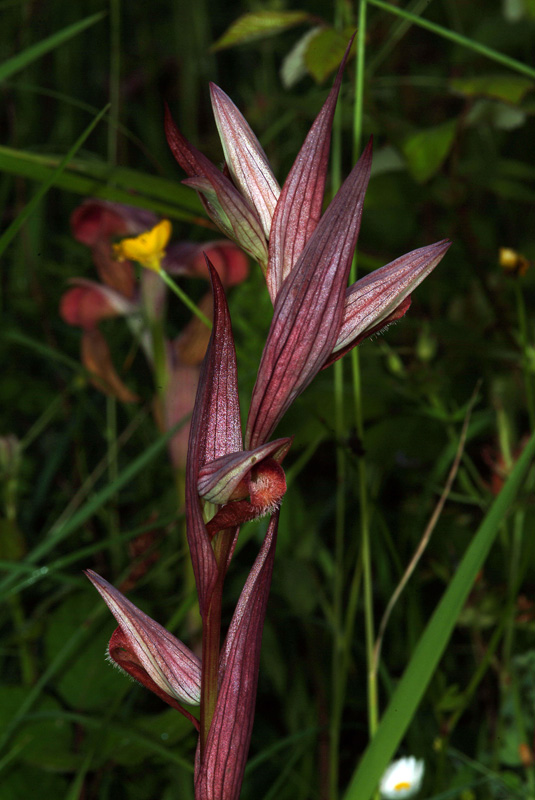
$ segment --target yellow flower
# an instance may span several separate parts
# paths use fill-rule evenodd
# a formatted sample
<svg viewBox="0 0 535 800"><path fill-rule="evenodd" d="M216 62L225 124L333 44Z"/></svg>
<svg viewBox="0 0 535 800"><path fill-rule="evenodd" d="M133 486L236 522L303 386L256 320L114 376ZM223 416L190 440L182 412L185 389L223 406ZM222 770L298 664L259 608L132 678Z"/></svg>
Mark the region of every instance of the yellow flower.
<svg viewBox="0 0 535 800"><path fill-rule="evenodd" d="M172 228L171 224L169 220L164 219L149 231L145 232L134 238L125 239L113 246L114 254L117 259L122 260L134 260L140 263L144 267L151 269L158 272L161 270L161 262L165 254L165 249L170 239Z"/></svg>
<svg viewBox="0 0 535 800"><path fill-rule="evenodd" d="M499 264L506 273L513 276L523 276L527 271L530 265L530 263L526 257L511 248L501 247L499 250Z"/></svg>

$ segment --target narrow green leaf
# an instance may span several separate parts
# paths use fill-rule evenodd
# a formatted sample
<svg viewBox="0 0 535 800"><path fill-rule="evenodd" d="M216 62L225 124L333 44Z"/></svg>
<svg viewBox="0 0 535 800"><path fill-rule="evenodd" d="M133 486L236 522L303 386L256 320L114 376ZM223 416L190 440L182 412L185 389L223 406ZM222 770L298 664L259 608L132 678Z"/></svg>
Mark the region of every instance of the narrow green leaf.
<svg viewBox="0 0 535 800"><path fill-rule="evenodd" d="M469 546L456 572L421 637L410 661L391 699L374 738L366 750L344 796L344 800L370 800L386 767L393 756L411 722L452 634L458 617L472 588L477 575L484 563L506 515L511 508L535 455L535 433L530 439L503 488L491 507Z"/></svg>
<svg viewBox="0 0 535 800"><path fill-rule="evenodd" d="M205 227L213 227L203 217L202 205L194 192L178 183L157 176L153 176L128 168L111 166L98 160L76 160L70 162L65 169L55 180L55 186L80 195L97 197L151 210L166 217L192 222ZM0 171L46 183L60 162L60 156L47 156L0 146Z"/></svg>
<svg viewBox="0 0 535 800"><path fill-rule="evenodd" d="M454 142L457 124L454 119L443 124L414 133L405 139L402 145L402 148L409 170L417 182L424 182L430 178L436 173L447 156Z"/></svg>
<svg viewBox="0 0 535 800"><path fill-rule="evenodd" d="M310 20L310 15L304 11L259 11L245 14L238 18L214 44L210 50L215 51L241 44L246 43L278 33L289 28Z"/></svg>
<svg viewBox="0 0 535 800"><path fill-rule="evenodd" d="M9 342L17 344L30 349L37 353L47 360L54 360L64 365L77 372L81 372L81 367L80 362L51 347L47 344L26 335L17 330L6 330L0 335L0 339Z"/></svg>
<svg viewBox="0 0 535 800"><path fill-rule="evenodd" d="M58 166L41 186L30 201L4 232L0 238L0 255L4 252L7 247L24 223L34 211L44 196L55 182L59 175L63 172L67 165L100 121L108 109L107 105L91 122L62 159Z"/></svg>
<svg viewBox="0 0 535 800"><path fill-rule="evenodd" d="M42 41L27 48L22 52L5 61L0 67L0 82L5 80L21 70L42 56L58 47L84 30L100 21L106 16L107 12L103 11L92 15L82 20L70 25L55 33Z"/></svg>

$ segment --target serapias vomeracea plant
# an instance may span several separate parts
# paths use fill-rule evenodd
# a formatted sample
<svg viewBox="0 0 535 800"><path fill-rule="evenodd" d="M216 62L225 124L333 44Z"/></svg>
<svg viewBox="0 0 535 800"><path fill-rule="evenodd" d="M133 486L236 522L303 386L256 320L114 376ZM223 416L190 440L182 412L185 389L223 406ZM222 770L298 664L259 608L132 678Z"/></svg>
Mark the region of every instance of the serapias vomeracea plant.
<svg viewBox="0 0 535 800"><path fill-rule="evenodd" d="M200 666L188 649L139 612L98 576L88 574L120 623L110 655L124 669L176 707L200 697L199 738L195 766L195 797L199 800L237 800L240 792L253 722L261 640L274 559L280 502L287 488L282 463L292 439L269 440L287 409L319 372L365 338L407 313L411 291L434 269L450 245L444 241L412 251L346 288L360 226L364 197L370 174L372 151L371 142L322 216L333 117L348 48L331 92L316 119L281 190L258 140L237 108L220 88L212 86L212 103L227 163L223 173L181 135L167 111L166 130L171 150L189 177L185 182L197 190L208 214L221 230L261 264L274 307L273 318L258 370L243 441L238 400L236 356L229 313L223 287L215 270L210 268L214 301L214 324L198 387L189 440L186 485L187 532L203 627L202 658ZM242 522L268 513L270 517L265 538L241 593L226 638L221 646L221 611L224 583Z"/></svg>

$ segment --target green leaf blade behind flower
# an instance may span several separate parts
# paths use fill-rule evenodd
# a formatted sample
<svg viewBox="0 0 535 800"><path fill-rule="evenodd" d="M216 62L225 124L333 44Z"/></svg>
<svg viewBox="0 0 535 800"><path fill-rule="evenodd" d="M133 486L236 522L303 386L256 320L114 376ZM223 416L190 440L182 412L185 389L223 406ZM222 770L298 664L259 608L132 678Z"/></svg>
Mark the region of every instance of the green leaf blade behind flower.
<svg viewBox="0 0 535 800"><path fill-rule="evenodd" d="M60 174L55 173L54 186L85 197L96 197L150 210L169 218L189 221L199 225L210 225L201 217L202 207L194 193L177 183L158 176L148 175L129 168L112 166L96 158L82 159L78 157L71 160ZM0 146L0 171L42 183L46 183L57 169L62 157L41 154Z"/></svg>
<svg viewBox="0 0 535 800"><path fill-rule="evenodd" d="M325 28L309 41L304 54L304 63L309 73L317 83L321 84L338 68L346 50L348 39L352 41L355 34L354 25L341 32L330 28ZM353 44L350 53L355 52ZM346 58L351 57L348 52Z"/></svg>
<svg viewBox="0 0 535 800"><path fill-rule="evenodd" d="M0 256L4 251L27 219L32 215L39 204L48 191L54 184L56 180L63 172L76 153L82 146L93 130L102 119L109 106L106 106L91 122L85 129L62 159L55 170L51 173L47 180L40 187L33 197L3 233L0 238Z"/></svg>
<svg viewBox="0 0 535 800"><path fill-rule="evenodd" d="M402 145L402 150L407 162L409 171L417 182L423 183L430 179L439 169L449 153L454 141L457 125L457 120L451 120L437 126L416 132L405 139Z"/></svg>
<svg viewBox="0 0 535 800"><path fill-rule="evenodd" d="M287 29L306 22L310 19L310 15L304 11L277 11L260 11L244 14L232 23L227 30L215 43L212 47L212 51L216 51L231 47L235 45L249 43L278 33Z"/></svg>

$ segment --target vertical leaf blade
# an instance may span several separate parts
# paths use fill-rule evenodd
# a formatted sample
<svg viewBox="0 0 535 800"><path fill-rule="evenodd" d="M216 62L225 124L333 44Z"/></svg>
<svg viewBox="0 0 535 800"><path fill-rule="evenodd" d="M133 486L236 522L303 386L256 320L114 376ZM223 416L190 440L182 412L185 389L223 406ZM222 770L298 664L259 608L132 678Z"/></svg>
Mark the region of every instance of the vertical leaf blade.
<svg viewBox="0 0 535 800"><path fill-rule="evenodd" d="M343 800L370 800L386 767L393 756L411 722L420 702L449 641L459 614L466 600L478 573L485 561L502 523L512 505L535 455L535 433L529 441L501 492L494 502L468 548L454 576L423 633L383 717L376 734L366 751L352 778Z"/></svg>

